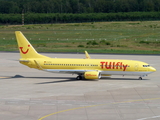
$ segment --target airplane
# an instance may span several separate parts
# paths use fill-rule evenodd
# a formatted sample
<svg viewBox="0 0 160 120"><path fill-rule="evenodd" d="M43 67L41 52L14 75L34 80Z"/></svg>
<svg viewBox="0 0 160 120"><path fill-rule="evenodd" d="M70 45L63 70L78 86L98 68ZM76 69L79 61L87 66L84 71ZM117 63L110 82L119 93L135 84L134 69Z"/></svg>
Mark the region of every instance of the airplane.
<svg viewBox="0 0 160 120"><path fill-rule="evenodd" d="M143 76L144 77L151 73L155 72L156 70L155 68L144 62L132 60L109 59L91 59L87 51L85 51L86 57L85 59L80 59L60 58L51 58L38 53L37 52L27 39L22 33L21 31L15 31L15 33L20 53L21 58L19 60L20 63L29 67L32 68L49 72L58 73L76 74L78 75L76 78L77 80L88 79L90 80L99 79L103 76L120 75L124 76L125 75L131 75L138 76L141 81Z"/></svg>

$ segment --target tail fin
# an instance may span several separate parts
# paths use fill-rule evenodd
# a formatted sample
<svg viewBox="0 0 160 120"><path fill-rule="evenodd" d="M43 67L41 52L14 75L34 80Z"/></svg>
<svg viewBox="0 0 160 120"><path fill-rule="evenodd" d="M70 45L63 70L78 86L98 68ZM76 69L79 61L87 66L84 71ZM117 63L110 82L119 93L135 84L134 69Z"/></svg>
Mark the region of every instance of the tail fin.
<svg viewBox="0 0 160 120"><path fill-rule="evenodd" d="M41 55L38 53L37 52L26 38L20 31L16 31L15 33L18 45L20 53L21 58L45 58L46 56Z"/></svg>

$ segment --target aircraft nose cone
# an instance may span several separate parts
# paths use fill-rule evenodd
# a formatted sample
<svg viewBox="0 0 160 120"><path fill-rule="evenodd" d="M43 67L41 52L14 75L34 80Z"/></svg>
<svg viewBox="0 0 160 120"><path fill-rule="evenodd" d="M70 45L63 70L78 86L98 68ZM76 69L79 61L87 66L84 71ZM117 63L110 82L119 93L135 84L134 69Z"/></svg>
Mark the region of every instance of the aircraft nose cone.
<svg viewBox="0 0 160 120"><path fill-rule="evenodd" d="M156 69L152 67L151 66L150 71L155 72L156 72Z"/></svg>

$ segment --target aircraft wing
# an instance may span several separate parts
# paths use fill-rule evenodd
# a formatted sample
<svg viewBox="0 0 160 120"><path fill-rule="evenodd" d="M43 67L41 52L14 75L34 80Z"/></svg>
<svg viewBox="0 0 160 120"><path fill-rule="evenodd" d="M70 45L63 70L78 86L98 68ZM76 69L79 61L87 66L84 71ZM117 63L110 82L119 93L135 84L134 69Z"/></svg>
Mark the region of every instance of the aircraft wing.
<svg viewBox="0 0 160 120"><path fill-rule="evenodd" d="M64 73L77 74L82 74L89 71L96 71L94 70L80 70L74 69L76 70L72 69L43 69L44 71L58 73Z"/></svg>

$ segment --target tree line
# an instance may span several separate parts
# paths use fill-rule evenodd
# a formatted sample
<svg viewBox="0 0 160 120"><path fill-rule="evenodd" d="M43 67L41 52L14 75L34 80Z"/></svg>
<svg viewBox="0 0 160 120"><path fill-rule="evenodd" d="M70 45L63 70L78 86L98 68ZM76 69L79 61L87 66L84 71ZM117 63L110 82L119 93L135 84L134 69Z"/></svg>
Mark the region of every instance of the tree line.
<svg viewBox="0 0 160 120"><path fill-rule="evenodd" d="M153 20L160 20L160 12L128 12L122 13L124 12L120 12L118 13L84 13L80 14L66 13L47 13L49 14L43 13L29 13L24 15L25 21L24 19L25 24L33 24L54 23L68 23L85 22L89 22L106 21L135 21L140 20L138 21ZM0 14L0 24L21 24L22 22L22 15L20 14Z"/></svg>
<svg viewBox="0 0 160 120"><path fill-rule="evenodd" d="M0 13L5 14L11 14L9 13L19 14L23 12L26 13L71 13L75 14L84 13L108 13L127 12L147 12L160 11L160 0L0 0Z"/></svg>

